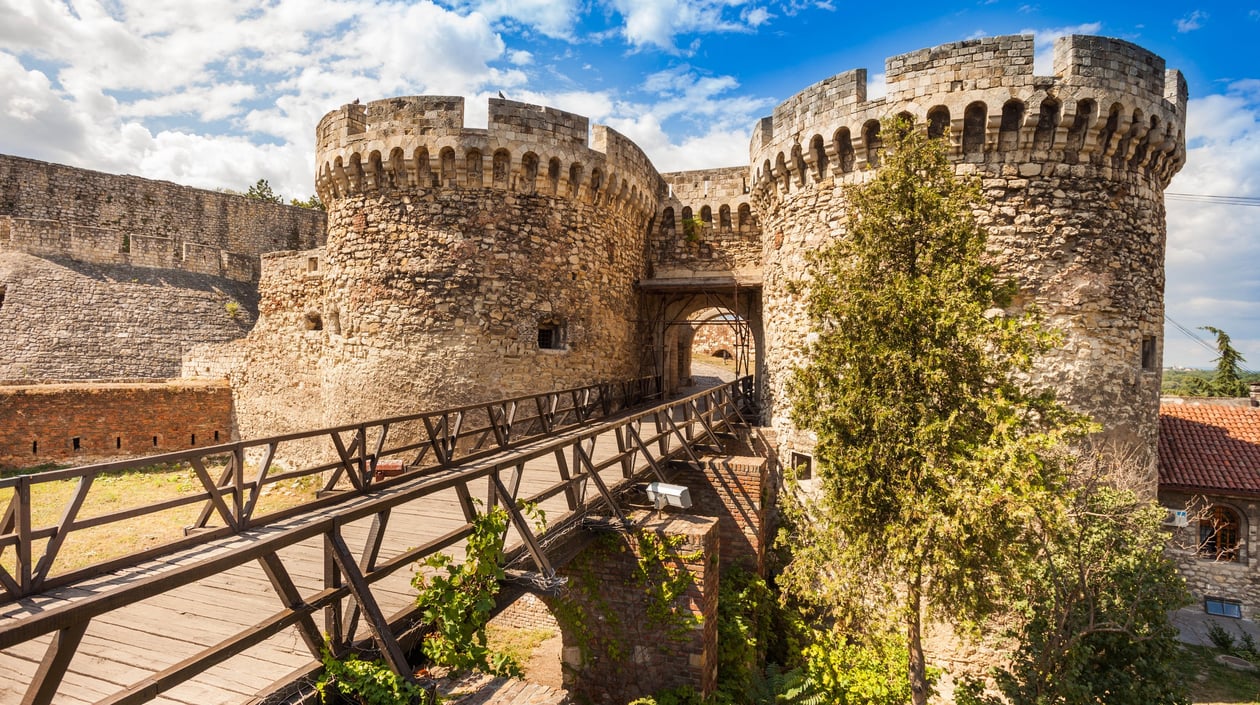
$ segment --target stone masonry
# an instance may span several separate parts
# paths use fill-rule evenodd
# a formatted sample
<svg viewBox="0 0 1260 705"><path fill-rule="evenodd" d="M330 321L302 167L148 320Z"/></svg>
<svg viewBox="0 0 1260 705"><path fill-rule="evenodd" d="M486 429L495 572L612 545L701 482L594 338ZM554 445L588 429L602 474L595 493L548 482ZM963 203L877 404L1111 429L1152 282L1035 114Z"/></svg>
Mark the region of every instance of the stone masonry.
<svg viewBox="0 0 1260 705"><path fill-rule="evenodd" d="M1154 459L1161 362L1165 239L1164 188L1183 163L1186 86L1180 72L1165 69L1163 60L1129 43L1108 38L1073 36L1057 39L1052 77L1033 75L1033 37L1017 36L970 40L895 56L886 61L887 97L867 100L865 69L847 72L817 83L781 104L755 130L751 144L752 200L763 230L763 311L767 352L759 361L767 418L791 449L809 449L811 440L792 432L784 389L790 370L801 362L807 323L803 298L791 288L806 276L805 254L845 233L846 189L867 180L878 162L880 118L907 114L931 135L946 136L959 177L979 179L989 206L980 219L990 228L990 258L1021 287L1015 309L1034 304L1063 337L1062 345L1037 363L1034 383L1050 386L1068 405L1092 415L1117 442L1134 445Z"/></svg>

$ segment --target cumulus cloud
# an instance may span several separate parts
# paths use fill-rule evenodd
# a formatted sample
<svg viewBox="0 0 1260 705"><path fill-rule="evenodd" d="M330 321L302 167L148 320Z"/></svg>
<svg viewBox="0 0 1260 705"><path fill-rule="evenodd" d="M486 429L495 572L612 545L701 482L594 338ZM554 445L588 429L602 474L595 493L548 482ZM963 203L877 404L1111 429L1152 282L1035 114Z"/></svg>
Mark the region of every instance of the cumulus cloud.
<svg viewBox="0 0 1260 705"><path fill-rule="evenodd" d="M473 93L518 85L526 79L518 67L529 62L528 51L510 54L487 14L449 10L427 0L411 3L388 0L276 0L265 5L243 0L192 4L177 0L80 1L73 4L18 0L5 0L0 31L0 79L7 88L0 96L0 151L111 171L128 171L200 186L243 188L263 176L285 194L309 195L313 128L324 112L362 96L366 100L402 93Z"/></svg>
<svg viewBox="0 0 1260 705"><path fill-rule="evenodd" d="M1260 368L1260 270L1254 264L1260 260L1260 207L1214 203L1190 202L1173 198L1168 199L1168 228L1166 310L1171 318L1190 328L1211 324L1228 332L1253 369ZM1167 191L1173 193L1260 198L1260 104L1260 80L1245 80L1232 83L1223 94L1190 100L1187 133L1190 139L1187 163ZM1171 328L1165 335L1165 360L1208 367L1213 355Z"/></svg>
<svg viewBox="0 0 1260 705"><path fill-rule="evenodd" d="M623 18L623 24L619 31L626 42L636 49L652 47L669 52L680 53L676 40L681 35L734 32L747 32L768 21L771 17L767 11L754 7L743 7L745 0L605 0L607 6Z"/></svg>

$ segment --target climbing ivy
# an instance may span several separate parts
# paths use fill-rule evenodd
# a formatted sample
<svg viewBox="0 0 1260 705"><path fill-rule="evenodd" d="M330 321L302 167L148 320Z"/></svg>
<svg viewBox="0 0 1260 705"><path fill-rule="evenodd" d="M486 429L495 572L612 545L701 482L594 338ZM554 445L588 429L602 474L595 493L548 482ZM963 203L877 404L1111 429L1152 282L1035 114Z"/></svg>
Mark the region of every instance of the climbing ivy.
<svg viewBox="0 0 1260 705"><path fill-rule="evenodd" d="M502 543L509 519L508 512L499 506L481 514L473 523L473 530L467 541L464 562L458 563L447 554L434 554L421 563L433 573L418 570L411 583L419 591L416 600L425 621L433 629L423 640L422 651L435 665L447 667L457 672L474 669L498 676L523 677L521 664L510 656L492 651L487 644L486 629L504 573L501 565ZM543 515L534 504L518 503L526 515L542 522Z"/></svg>
<svg viewBox="0 0 1260 705"><path fill-rule="evenodd" d="M644 590L648 600L646 609L649 626L663 628L673 640L685 638L691 630L702 623L703 616L692 613L680 600L694 583L693 575L681 564L698 560L704 555L702 549L689 554L678 554L677 549L686 541L684 536L668 536L663 539L654 532L640 529L634 532L638 550L635 579Z"/></svg>

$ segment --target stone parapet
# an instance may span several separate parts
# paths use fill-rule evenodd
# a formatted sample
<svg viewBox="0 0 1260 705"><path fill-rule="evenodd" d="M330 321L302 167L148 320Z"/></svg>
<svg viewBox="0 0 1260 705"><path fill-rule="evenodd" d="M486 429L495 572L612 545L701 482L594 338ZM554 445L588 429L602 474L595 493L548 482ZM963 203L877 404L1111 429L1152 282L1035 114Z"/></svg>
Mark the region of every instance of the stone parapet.
<svg viewBox="0 0 1260 705"><path fill-rule="evenodd" d="M974 164L1043 162L1090 163L1110 172L1131 171L1162 189L1185 162L1186 83L1178 70L1167 71L1161 58L1125 41L1101 37L1069 36L1056 40L1054 76L1040 77L1033 74L1034 45L1032 36L1004 36L956 42L892 57L886 61L887 93L883 98L867 100L865 68L846 72L814 84L780 104L754 131L750 147L753 199L771 201L824 179L845 178L860 181L863 168L875 165L880 147L879 120L898 114L908 115L934 135L948 135L953 159Z"/></svg>
<svg viewBox="0 0 1260 705"><path fill-rule="evenodd" d="M728 167L662 174L667 190L659 204L655 227L650 235L652 266L658 272L690 271L695 272L754 272L760 268L762 232L751 204L747 167Z"/></svg>
<svg viewBox="0 0 1260 705"><path fill-rule="evenodd" d="M317 129L317 191L325 203L352 195L425 191L435 189L488 189L526 194L543 194L580 201L594 206L646 215L653 213L663 184L641 148L610 128L596 125L588 145L589 119L552 108L499 99L490 99L487 129L464 128L464 98L443 96L405 96L345 106L324 116Z"/></svg>
<svg viewBox="0 0 1260 705"><path fill-rule="evenodd" d="M63 257L89 263L179 270L249 282L258 279L258 255L273 250L322 245L326 221L322 211L293 207L132 176L113 175L0 154L0 249L47 257Z"/></svg>

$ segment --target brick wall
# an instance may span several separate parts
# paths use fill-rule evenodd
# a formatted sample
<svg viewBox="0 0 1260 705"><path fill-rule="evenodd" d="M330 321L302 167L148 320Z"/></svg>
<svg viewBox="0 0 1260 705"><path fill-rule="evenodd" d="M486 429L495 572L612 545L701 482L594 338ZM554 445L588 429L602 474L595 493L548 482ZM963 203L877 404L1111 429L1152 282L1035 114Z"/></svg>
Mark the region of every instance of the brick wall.
<svg viewBox="0 0 1260 705"><path fill-rule="evenodd" d="M174 382L158 383L63 384L0 387L0 467L28 467L51 462L84 464L110 458L133 457L233 441L233 408L230 388L223 382Z"/></svg>
<svg viewBox="0 0 1260 705"><path fill-rule="evenodd" d="M740 564L744 569L760 573L764 565L764 549L767 529L765 500L767 489L767 459L758 457L724 457L709 459L702 471L684 465L672 481L688 487L693 504L690 512L697 515L716 518L718 523L722 569L733 564Z"/></svg>
<svg viewBox="0 0 1260 705"><path fill-rule="evenodd" d="M635 533L607 533L559 572L570 579L567 592L561 597L544 597L562 628L565 687L580 701L616 705L663 690L688 685L707 696L715 689L717 674L717 608L720 552L717 521L713 518L668 514L661 518L640 517ZM687 575L686 586L671 603L663 604L650 588L671 579L663 576ZM664 561L641 561L640 531L666 545ZM643 577L641 566L646 566L650 577Z"/></svg>

